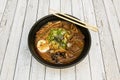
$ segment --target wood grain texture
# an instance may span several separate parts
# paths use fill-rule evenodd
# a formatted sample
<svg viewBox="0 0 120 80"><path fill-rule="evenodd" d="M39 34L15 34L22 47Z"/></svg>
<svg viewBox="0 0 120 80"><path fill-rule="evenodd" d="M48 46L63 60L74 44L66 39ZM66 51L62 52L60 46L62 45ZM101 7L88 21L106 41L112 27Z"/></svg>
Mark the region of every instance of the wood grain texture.
<svg viewBox="0 0 120 80"><path fill-rule="evenodd" d="M10 35L8 44L6 52L4 61L3 66L1 73L0 79L3 80L13 80L15 67L16 63L17 56L19 48L19 43L21 38L22 28L24 20L24 19L26 12L27 0L19 0L18 3L16 12L14 21L12 27L11 33Z"/></svg>
<svg viewBox="0 0 120 80"><path fill-rule="evenodd" d="M60 80L60 69L57 69L46 67L46 73L45 80Z"/></svg>
<svg viewBox="0 0 120 80"><path fill-rule="evenodd" d="M104 0L104 4L105 6L108 19L110 27L111 34L113 39L111 40L113 40L113 44L115 49L116 58L118 63L118 67L120 71L120 44L119 46L120 42L120 36L119 38L120 32L120 26L116 11L115 10L114 6L111 0L106 0L108 1ZM118 8L118 10L119 10L119 9ZM120 77L120 76L119 75L119 77Z"/></svg>
<svg viewBox="0 0 120 80"><path fill-rule="evenodd" d="M28 38L28 34L30 30L30 29L35 22L36 20L37 8L38 0L29 0L26 12L26 17L25 18L23 30L20 44L20 48L19 49L17 62L16 67L15 75L14 80L29 80L29 75L31 64L31 54L28 48L28 43L27 45Z"/></svg>
<svg viewBox="0 0 120 80"><path fill-rule="evenodd" d="M116 13L119 21L119 26L120 24L120 7L119 9L120 4L120 0L111 0L112 2Z"/></svg>
<svg viewBox="0 0 120 80"><path fill-rule="evenodd" d="M3 16L5 9L5 8L7 4L7 1L9 0L0 0L0 23Z"/></svg>
<svg viewBox="0 0 120 80"><path fill-rule="evenodd" d="M3 62L5 55L6 48L8 44L9 36L11 32L11 28L13 21L16 9L17 1L18 0L12 0L7 2L9 3L6 5L6 7L2 20L0 24L0 46L1 44L0 49L0 73L1 71L1 70Z"/></svg>
<svg viewBox="0 0 120 80"><path fill-rule="evenodd" d="M89 54L90 61L91 75L92 80L106 80L106 75L105 74L103 61L101 49L99 37L98 33L96 33L92 31L90 31L92 39L91 37L91 42L92 40L91 48ZM89 23L89 24L96 25L96 21L95 17L94 10L92 2L92 0L82 0L83 4L84 13L85 21ZM88 6L90 7L87 7Z"/></svg>
<svg viewBox="0 0 120 80"><path fill-rule="evenodd" d="M40 64L36 59L35 60L33 56L32 58L32 62L31 66L32 64L31 69L30 76L30 80L41 80L39 79L44 80L45 80L46 76L46 67L42 64ZM49 0L39 0L38 4L39 2L38 6L38 10L37 19L38 20L44 16L48 14L49 4Z"/></svg>
<svg viewBox="0 0 120 80"><path fill-rule="evenodd" d="M57 69L46 67L46 75L45 80L60 80L60 69ZM55 10L60 11L60 0L50 0L49 9L54 9Z"/></svg>
<svg viewBox="0 0 120 80"><path fill-rule="evenodd" d="M90 71L89 60L87 55L83 61L82 61L77 65L76 66L76 80L91 80ZM73 16L75 16L81 20L84 21L84 13L83 10L84 12L82 2L81 0L72 0L72 8Z"/></svg>
<svg viewBox="0 0 120 80"><path fill-rule="evenodd" d="M106 13L104 5L102 0L93 0L95 11L96 16L97 24L99 28L99 33L101 46L104 62L106 75L108 76L106 76L107 80L119 80L119 71L116 59L115 51L113 43L111 34L110 29L109 30L110 25L107 18L108 18Z"/></svg>

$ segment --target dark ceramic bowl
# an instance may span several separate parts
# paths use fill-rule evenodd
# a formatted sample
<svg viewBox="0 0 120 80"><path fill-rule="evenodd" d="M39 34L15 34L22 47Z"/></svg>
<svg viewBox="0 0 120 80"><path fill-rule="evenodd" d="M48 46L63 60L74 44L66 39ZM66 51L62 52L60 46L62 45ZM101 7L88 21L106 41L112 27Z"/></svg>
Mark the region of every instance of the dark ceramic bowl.
<svg viewBox="0 0 120 80"><path fill-rule="evenodd" d="M51 21L53 21L64 20L53 15L48 15L44 17L37 21L32 27L29 33L28 38L28 45L32 55L37 61L47 66L55 68L66 68L72 66L81 61L82 61L83 58L88 54L91 44L91 40L90 31L89 33L88 29L81 27L77 25L76 25L78 28L78 30L79 28L84 35L85 37L84 41L85 39L85 45L83 50L81 54L77 59L70 63L66 64L53 64L46 61L39 56L36 51L35 46L35 42L34 44L35 40L35 37L36 33L42 26Z"/></svg>

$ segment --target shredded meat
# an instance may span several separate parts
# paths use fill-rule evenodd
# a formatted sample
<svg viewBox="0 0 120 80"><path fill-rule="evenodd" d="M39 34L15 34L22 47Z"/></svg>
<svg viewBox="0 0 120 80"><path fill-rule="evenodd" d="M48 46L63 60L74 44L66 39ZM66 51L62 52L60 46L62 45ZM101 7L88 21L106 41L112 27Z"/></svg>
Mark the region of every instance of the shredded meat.
<svg viewBox="0 0 120 80"><path fill-rule="evenodd" d="M37 51L42 58L47 61L54 64L66 64L71 62L77 58L81 53L84 47L84 39L85 37L82 33L74 24L64 21L55 21L51 22L47 22L49 23L45 25L41 28L40 29L37 33L36 31L36 36L35 43L37 44L38 41L42 39L46 40L47 37L51 28L63 28L68 31L69 31L70 36L68 40L68 44L69 43L73 44L69 47L65 48L65 50L55 50L51 51L52 47L48 52L44 53L40 53L37 49ZM57 38L56 40L58 40Z"/></svg>

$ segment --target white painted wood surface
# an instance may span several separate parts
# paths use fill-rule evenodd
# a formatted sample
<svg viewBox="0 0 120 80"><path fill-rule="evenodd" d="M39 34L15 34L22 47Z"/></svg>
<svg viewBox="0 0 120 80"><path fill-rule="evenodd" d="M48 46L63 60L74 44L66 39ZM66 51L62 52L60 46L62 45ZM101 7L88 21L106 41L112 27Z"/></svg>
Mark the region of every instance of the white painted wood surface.
<svg viewBox="0 0 120 80"><path fill-rule="evenodd" d="M120 1L118 0L0 0L0 80L120 80L120 39L119 34L120 36L120 10L119 6ZM99 30L99 32L97 33L90 31L92 39L91 49L90 49L89 53L82 62L81 62L75 66L69 68L63 69L58 69L50 68L41 64L34 59L34 57L32 57L28 48L27 41L28 34L30 29L35 22L35 21L48 14L49 14L49 8L53 9L70 14L80 19L81 20L97 26L98 26Z"/></svg>
<svg viewBox="0 0 120 80"><path fill-rule="evenodd" d="M112 41L113 39L113 43L115 51L116 55L115 53L118 64L119 69L120 67L119 68L120 64L119 66L120 63L120 53L119 55L120 51L120 48L119 50L120 46L119 43L120 45L120 37L119 36L120 32L120 28L119 19L118 21L116 10L115 11L114 6L111 0L107 0L109 1L104 1L104 4L105 6L108 19L110 28L112 39L113 37ZM107 6L108 5L110 6ZM119 9L118 8L118 10L119 10Z"/></svg>
<svg viewBox="0 0 120 80"><path fill-rule="evenodd" d="M31 67L30 68L31 64L31 55L28 48L27 43L28 34L31 27L34 23L36 20L37 8L38 0L29 0L28 3L27 9L26 12L25 20L23 25L22 38L21 36L20 46L19 50L18 55L16 66L14 78L14 80L24 80L22 79L26 80L29 80L30 76L29 75Z"/></svg>
<svg viewBox="0 0 120 80"><path fill-rule="evenodd" d="M10 2L9 0L5 10L5 15L4 13L3 18L1 22L0 23L0 45L3 45L1 46L0 47L0 73L1 71L1 70L3 62L5 55L6 49L8 44L9 36L11 32L11 28L12 26L15 13L16 10L17 0L11 0Z"/></svg>
<svg viewBox="0 0 120 80"><path fill-rule="evenodd" d="M12 26L12 29L11 30L9 39L7 47L5 54L5 56L2 66L1 74L0 79L3 80L13 80L14 76L14 72L17 60L17 56L19 48L19 45L20 43L22 30L25 16L26 13L24 12L26 12L27 0L19 0L18 3L14 19Z"/></svg>
<svg viewBox="0 0 120 80"><path fill-rule="evenodd" d="M112 5L114 8L116 13L119 20L119 25L120 23L120 10L119 6L120 4L120 0L113 0L112 2L113 4Z"/></svg>
<svg viewBox="0 0 120 80"><path fill-rule="evenodd" d="M101 49L103 57L104 64L105 68L106 76L107 80L119 80L120 76L120 74L119 70L120 70L117 63L116 52L114 47L115 45L114 46L113 40L112 33L110 29L110 23L108 19L108 16L110 16L105 13L108 11L106 11L104 2L101 0L93 0L94 7L96 15L97 24L99 28L99 33L101 45ZM120 46L115 46L117 47L118 47ZM109 4L108 6L110 7ZM111 13L113 12L112 10ZM113 29L115 30L114 27ZM112 14L111 16L113 16Z"/></svg>
<svg viewBox="0 0 120 80"><path fill-rule="evenodd" d="M1 20L5 10L5 8L7 4L7 1L9 0L0 0L0 22Z"/></svg>

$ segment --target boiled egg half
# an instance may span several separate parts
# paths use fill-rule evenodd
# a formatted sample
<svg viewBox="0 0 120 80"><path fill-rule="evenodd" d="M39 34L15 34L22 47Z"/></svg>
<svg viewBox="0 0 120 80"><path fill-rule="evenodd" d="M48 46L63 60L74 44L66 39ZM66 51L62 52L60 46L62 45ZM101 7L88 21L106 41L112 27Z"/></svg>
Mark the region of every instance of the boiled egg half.
<svg viewBox="0 0 120 80"><path fill-rule="evenodd" d="M49 46L48 42L45 40L39 40L37 43L37 48L41 53L45 53L46 52L50 49Z"/></svg>

